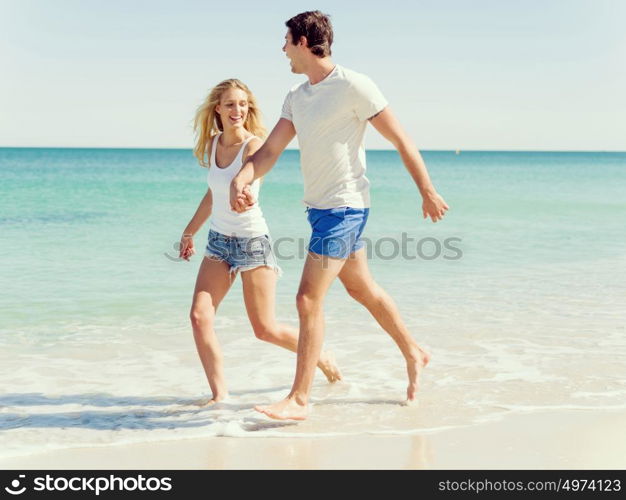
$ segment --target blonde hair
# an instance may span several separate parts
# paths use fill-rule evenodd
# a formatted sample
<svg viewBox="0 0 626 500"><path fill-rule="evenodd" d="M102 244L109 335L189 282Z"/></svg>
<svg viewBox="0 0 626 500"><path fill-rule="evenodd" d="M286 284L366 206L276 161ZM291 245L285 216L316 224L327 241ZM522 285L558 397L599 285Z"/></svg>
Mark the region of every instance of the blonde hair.
<svg viewBox="0 0 626 500"><path fill-rule="evenodd" d="M256 136L262 138L266 136L266 130L262 123L259 109L257 104L256 99L250 90L244 83L237 79L228 79L221 82L213 88L205 100L198 108L195 116L193 129L196 136L196 140L194 150L194 155L198 160L202 167L209 167L208 146L212 139L218 132L223 131L223 125L220 115L214 110L220 102L222 94L227 90L233 88L242 90L247 94L248 104L248 112L244 124L244 128Z"/></svg>

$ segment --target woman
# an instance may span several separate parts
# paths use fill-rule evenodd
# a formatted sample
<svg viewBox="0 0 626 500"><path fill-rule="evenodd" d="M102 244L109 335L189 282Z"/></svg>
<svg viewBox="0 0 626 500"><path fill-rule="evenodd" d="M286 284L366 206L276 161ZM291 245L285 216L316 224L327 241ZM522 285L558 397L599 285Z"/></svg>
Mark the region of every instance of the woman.
<svg viewBox="0 0 626 500"><path fill-rule="evenodd" d="M214 88L196 113L194 127L197 137L194 153L201 165L208 168L208 189L193 217L185 229L181 239L180 256L188 261L194 253L193 237L211 215L209 234L205 254L198 273L190 315L196 347L212 391L211 405L227 397L227 389L224 377L222 353L214 329L214 321L217 309L240 271L242 279L244 302L254 332L257 338L297 352L298 332L289 326L277 323L275 317L275 291L277 276L280 271L270 245L269 231L257 201L244 213L232 212L229 201L230 183L248 157L260 148L265 131L262 125L256 100L246 85L234 78L222 82ZM330 353L322 353L318 366L330 382L340 381L341 375ZM249 188L254 199L258 200L259 180Z"/></svg>

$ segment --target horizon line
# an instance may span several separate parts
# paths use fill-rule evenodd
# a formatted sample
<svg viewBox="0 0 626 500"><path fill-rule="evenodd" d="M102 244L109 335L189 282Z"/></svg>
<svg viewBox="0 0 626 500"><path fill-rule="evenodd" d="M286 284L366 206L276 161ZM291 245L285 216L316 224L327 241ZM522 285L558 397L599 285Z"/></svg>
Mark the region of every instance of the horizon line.
<svg viewBox="0 0 626 500"><path fill-rule="evenodd" d="M626 153L626 150L619 150L607 149L597 150L575 149L473 149L454 148L448 149L440 149L418 148L419 151L430 152L450 152L454 153L473 152L495 152L528 153ZM186 147L143 147L89 146L0 146L0 149L59 149L90 150L125 150L188 151L192 152L194 148ZM397 152L397 149L370 149L366 148L366 152ZM283 151L290 151L299 152L299 149L288 148Z"/></svg>

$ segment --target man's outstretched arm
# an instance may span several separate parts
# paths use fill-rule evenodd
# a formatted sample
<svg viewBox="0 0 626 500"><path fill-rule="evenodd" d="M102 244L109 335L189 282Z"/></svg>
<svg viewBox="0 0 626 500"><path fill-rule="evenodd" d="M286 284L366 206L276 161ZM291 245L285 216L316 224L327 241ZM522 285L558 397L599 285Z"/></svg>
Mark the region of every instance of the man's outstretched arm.
<svg viewBox="0 0 626 500"><path fill-rule="evenodd" d="M422 210L424 218L430 216L433 222L440 220L449 208L445 201L436 191L430 179L424 162L417 148L407 135L388 106L369 120L381 135L391 142L399 153L404 164L417 186L423 198Z"/></svg>
<svg viewBox="0 0 626 500"><path fill-rule="evenodd" d="M254 202L250 193L246 188L255 180L262 177L269 172L291 140L295 137L296 132L293 123L285 118L281 118L273 129L265 143L253 154L247 158L239 173L234 177L231 183L230 196L230 200L231 208L238 212L242 212Z"/></svg>

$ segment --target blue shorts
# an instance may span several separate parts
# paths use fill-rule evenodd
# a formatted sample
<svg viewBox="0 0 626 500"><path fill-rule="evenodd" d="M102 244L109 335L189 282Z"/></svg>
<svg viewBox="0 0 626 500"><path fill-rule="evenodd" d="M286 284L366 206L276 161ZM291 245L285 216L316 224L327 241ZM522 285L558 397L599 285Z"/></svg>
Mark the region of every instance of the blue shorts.
<svg viewBox="0 0 626 500"><path fill-rule="evenodd" d="M266 266L275 270L279 276L283 273L278 265L272 249L271 242L269 235L263 235L251 238L227 236L210 229L208 237L208 241L205 252L205 256L209 258L226 262L229 265L231 273L250 270L259 267Z"/></svg>
<svg viewBox="0 0 626 500"><path fill-rule="evenodd" d="M348 258L350 254L365 246L361 236L365 227L369 213L369 208L338 207L329 209L321 209L307 208L308 220L312 228L311 240L308 249L315 254L324 255L336 258Z"/></svg>

